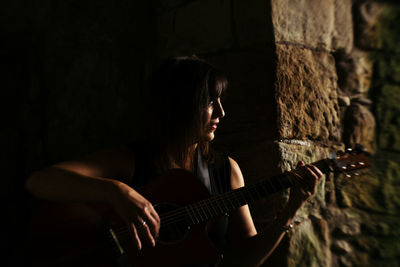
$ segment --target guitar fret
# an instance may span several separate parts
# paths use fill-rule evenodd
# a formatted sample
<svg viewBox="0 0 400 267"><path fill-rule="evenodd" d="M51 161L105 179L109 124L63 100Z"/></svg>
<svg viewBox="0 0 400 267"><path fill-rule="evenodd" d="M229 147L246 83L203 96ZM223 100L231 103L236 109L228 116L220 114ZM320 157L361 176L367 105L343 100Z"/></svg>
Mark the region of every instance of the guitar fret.
<svg viewBox="0 0 400 267"><path fill-rule="evenodd" d="M195 221L192 215L192 212L190 210L190 205L185 207L186 212L188 215L193 224L195 224Z"/></svg>
<svg viewBox="0 0 400 267"><path fill-rule="evenodd" d="M200 222L204 221L204 219L202 213L203 211L201 205L200 206L198 202L197 204L197 207L196 208L200 218Z"/></svg>
<svg viewBox="0 0 400 267"><path fill-rule="evenodd" d="M192 213L195 219L196 219L196 223L199 223L200 221L196 215L197 211L194 206L195 205L190 205L190 206L192 209Z"/></svg>
<svg viewBox="0 0 400 267"><path fill-rule="evenodd" d="M207 216L206 214L207 221L208 219L213 217L213 214L212 214L210 206L207 200L205 200L203 201L204 207L204 211L205 209Z"/></svg>
<svg viewBox="0 0 400 267"><path fill-rule="evenodd" d="M212 200L214 199L210 199L209 201L211 209L213 210L214 214L214 216L217 216L218 214L217 210L215 208L215 202L214 204Z"/></svg>
<svg viewBox="0 0 400 267"><path fill-rule="evenodd" d="M236 206L232 203L231 196L228 196L227 199L230 204L230 205L232 208L233 210L235 207Z"/></svg>
<svg viewBox="0 0 400 267"><path fill-rule="evenodd" d="M210 215L212 215L209 217L213 217L217 215L215 208L211 200L207 200L208 204L207 204L209 208Z"/></svg>
<svg viewBox="0 0 400 267"><path fill-rule="evenodd" d="M220 204L221 204L221 201L217 201L219 202L216 202L218 209L219 207L220 213L221 214L223 214L223 210Z"/></svg>
<svg viewBox="0 0 400 267"><path fill-rule="evenodd" d="M227 201L228 200L224 199L220 202L222 202L223 208L223 213L225 213L229 210L227 205Z"/></svg>
<svg viewBox="0 0 400 267"><path fill-rule="evenodd" d="M181 210L184 214L184 220L188 225L193 224L194 224L194 221L187 207L183 207Z"/></svg>
<svg viewBox="0 0 400 267"><path fill-rule="evenodd" d="M207 217L204 210L202 205L200 204L202 203L198 203L198 208L200 215L202 221L204 221ZM203 218L203 215L205 215L205 218Z"/></svg>

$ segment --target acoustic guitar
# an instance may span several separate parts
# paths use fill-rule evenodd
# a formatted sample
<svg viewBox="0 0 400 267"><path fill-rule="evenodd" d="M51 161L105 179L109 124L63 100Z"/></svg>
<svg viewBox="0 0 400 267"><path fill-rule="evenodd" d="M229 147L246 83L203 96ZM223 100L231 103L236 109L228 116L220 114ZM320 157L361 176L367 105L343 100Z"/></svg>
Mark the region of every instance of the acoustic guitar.
<svg viewBox="0 0 400 267"><path fill-rule="evenodd" d="M43 267L50 266L94 266L98 267L105 266L135 267L140 266L179 266L192 263L216 263L221 259L222 255L212 244L207 237L207 230L214 219L253 202L290 187L294 184L290 175L283 174L269 178L223 194L211 196L202 183L189 172L181 169L172 169L164 176L157 179L152 184L136 190L153 204L161 219L160 233L155 246L144 246L139 252L132 241L132 234L129 229L108 206L97 205L75 204L65 204L50 202L41 203L33 214L29 229L30 260L33 266ZM312 163L324 173L335 172L346 172L370 166L370 162L366 153L362 149L358 149Z"/></svg>

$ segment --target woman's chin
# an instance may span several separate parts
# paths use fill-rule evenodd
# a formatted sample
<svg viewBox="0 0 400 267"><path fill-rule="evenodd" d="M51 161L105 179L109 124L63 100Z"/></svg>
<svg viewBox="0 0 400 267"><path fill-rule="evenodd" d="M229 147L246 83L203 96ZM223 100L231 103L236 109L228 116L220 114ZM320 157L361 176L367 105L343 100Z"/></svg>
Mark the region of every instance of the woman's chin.
<svg viewBox="0 0 400 267"><path fill-rule="evenodd" d="M211 141L214 140L215 136L214 132L210 132L207 136L207 141Z"/></svg>

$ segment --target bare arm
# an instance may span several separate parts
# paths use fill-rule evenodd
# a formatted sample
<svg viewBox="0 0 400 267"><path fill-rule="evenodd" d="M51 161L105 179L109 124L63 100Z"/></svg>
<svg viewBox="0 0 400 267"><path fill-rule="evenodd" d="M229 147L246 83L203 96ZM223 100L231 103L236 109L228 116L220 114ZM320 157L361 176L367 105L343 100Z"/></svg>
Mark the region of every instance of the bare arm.
<svg viewBox="0 0 400 267"><path fill-rule="evenodd" d="M152 204L136 191L127 184L134 171L134 156L132 152L128 150L104 150L93 154L79 160L62 162L36 172L27 179L26 186L27 190L38 198L48 200L70 202L97 203L104 203L108 204L131 226L133 234L133 238L138 248L142 248L142 240L155 246L155 238L158 234L160 223L159 217ZM146 224L142 233L137 232L137 227L145 222Z"/></svg>
<svg viewBox="0 0 400 267"><path fill-rule="evenodd" d="M305 165L301 163L298 166L304 173L300 176L295 177L300 180L292 191L289 202L281 212L279 218L257 233L247 205L240 208L231 216L231 221L230 238L233 244L230 251L228 251L219 266L258 266L264 262L278 246L285 234L285 228L291 224L297 211L307 200L314 192L317 183L322 174L318 169L311 165ZM230 159L231 165L231 181L232 189L238 188L244 186L243 176L237 163L232 159ZM310 177L307 182L303 181L305 176ZM304 188L310 188L310 191L305 191Z"/></svg>
<svg viewBox="0 0 400 267"><path fill-rule="evenodd" d="M120 184L118 181L127 183L129 177L134 173L134 158L133 153L127 150L105 150L91 154L81 159L63 162L51 166L33 173L28 179L26 183L26 189L38 198L42 199L64 201L97 202L109 203L114 192Z"/></svg>

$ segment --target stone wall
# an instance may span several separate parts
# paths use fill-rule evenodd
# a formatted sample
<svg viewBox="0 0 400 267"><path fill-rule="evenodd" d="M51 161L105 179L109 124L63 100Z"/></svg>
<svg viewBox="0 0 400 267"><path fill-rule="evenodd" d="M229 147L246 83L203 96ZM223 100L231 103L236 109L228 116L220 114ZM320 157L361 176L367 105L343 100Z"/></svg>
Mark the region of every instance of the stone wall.
<svg viewBox="0 0 400 267"><path fill-rule="evenodd" d="M398 4L367 1L311 1L306 2L276 1L272 9L272 15L279 59L277 75L278 117L283 123L279 125L281 138L286 142L293 143L293 139L300 139L299 145L290 145L281 155L281 162L284 169L290 168L299 158L313 161L308 156L322 150L335 149L343 145L347 147L355 143L362 143L373 155L373 168L350 178L342 175L327 177L320 186L318 194L300 212L296 219L299 225L287 242L287 262L283 265L294 266L379 266L398 265L399 246L397 228L399 201L398 184L399 172L397 143L399 130L398 115L398 60L399 34L394 26L400 20ZM284 53L280 52L279 47L283 47Z"/></svg>

